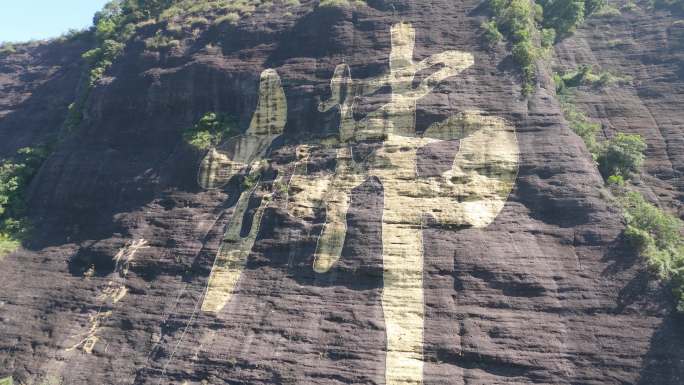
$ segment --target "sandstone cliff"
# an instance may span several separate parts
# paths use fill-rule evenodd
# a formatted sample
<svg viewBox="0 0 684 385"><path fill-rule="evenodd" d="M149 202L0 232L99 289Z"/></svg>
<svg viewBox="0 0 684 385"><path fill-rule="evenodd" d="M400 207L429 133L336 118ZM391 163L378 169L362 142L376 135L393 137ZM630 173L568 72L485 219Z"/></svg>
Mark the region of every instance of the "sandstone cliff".
<svg viewBox="0 0 684 385"><path fill-rule="evenodd" d="M46 42L0 59L0 150L3 155L54 136L63 137L30 186L30 215L39 236L0 261L0 374L23 384L396 384L681 384L684 377L684 331L681 317L673 313L671 292L652 276L641 259L622 240L622 212L607 199L603 181L583 143L566 125L545 66L540 65L540 87L526 99L520 96L519 74L505 46L490 47L483 41L480 25L485 13L479 1L375 1L343 7L320 7L308 0L296 5L275 2L233 23L185 23L174 44L153 48L146 44L164 24L146 24L89 93L79 127L64 133L66 107L83 91L83 42ZM610 19L594 19L556 47L550 67L568 69L585 62L634 76L634 84L579 92L577 100L583 110L603 123L606 136L615 130L641 133L650 145L639 187L681 216L684 197L683 64L681 24L670 13L638 10ZM206 151L198 151L183 141L182 133L209 110L237 116L243 136L216 151L264 170L254 187L235 177L209 183L201 177ZM380 122L399 130L413 128L417 135L388 135L382 146L364 134ZM338 135L347 121L360 136L345 147ZM352 110L345 110L343 89L361 88ZM431 89L413 99L398 90L424 84ZM409 64L399 62L414 33L415 47ZM239 156L239 147L259 148L263 156ZM285 101L262 90L282 88ZM492 130L480 140L468 135L480 129ZM451 209L487 201L475 211ZM457 163L461 174L439 179ZM369 79L385 79L374 92L361 92L378 84ZM252 144L269 134L268 147ZM404 69L414 70L406 84Z"/></svg>

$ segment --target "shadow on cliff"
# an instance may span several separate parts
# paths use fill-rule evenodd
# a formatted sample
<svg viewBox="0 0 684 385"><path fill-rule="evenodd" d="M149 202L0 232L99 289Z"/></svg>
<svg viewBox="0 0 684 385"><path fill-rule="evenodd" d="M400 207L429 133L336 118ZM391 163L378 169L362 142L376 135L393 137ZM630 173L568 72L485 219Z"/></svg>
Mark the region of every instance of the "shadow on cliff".
<svg viewBox="0 0 684 385"><path fill-rule="evenodd" d="M652 336L649 350L643 358L643 368L640 374L640 379L637 385L678 385L683 383L684 379L684 335L684 315L673 312L665 317L661 325Z"/></svg>
<svg viewBox="0 0 684 385"><path fill-rule="evenodd" d="M74 101L78 85L82 72L82 61L79 54L87 49L88 42L80 39L63 41L56 41L29 48L30 59L20 64L22 69L17 69L17 63L12 64L9 57L0 60L0 82L8 73L10 78L16 76L13 72L19 72L22 84L13 88L8 86L3 89L3 97L11 97L14 93L31 92L30 96L19 104L1 106L11 108L9 113L0 117L0 157L12 156L20 147L34 146L56 140L67 112L68 105ZM31 91L32 83L42 81L34 66L44 66L50 69L59 68L53 73L48 75L47 79Z"/></svg>
<svg viewBox="0 0 684 385"><path fill-rule="evenodd" d="M639 380L635 385L680 385L684 379L684 314L679 314L674 309L677 300L673 294L671 285L660 283L654 273L648 269L643 260L635 251L626 244L622 234L612 242L603 260L609 264L602 272L603 276L616 276L627 274L631 275L625 286L619 290L615 311L619 314L628 314L635 311L650 313L662 318L662 322L651 336L649 347L643 359Z"/></svg>

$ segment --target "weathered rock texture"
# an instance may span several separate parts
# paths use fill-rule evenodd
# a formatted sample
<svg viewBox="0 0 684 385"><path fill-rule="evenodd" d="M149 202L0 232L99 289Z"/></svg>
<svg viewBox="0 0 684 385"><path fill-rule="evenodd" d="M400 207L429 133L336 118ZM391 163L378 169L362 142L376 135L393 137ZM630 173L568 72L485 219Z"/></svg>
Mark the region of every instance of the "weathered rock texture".
<svg viewBox="0 0 684 385"><path fill-rule="evenodd" d="M550 85L523 101L515 68L504 47L488 48L480 35L480 3L445 0L387 2L375 0L367 7L316 9L310 0L288 10L277 4L237 23L197 29L176 47L147 51L141 39L154 35L154 26L145 27L89 95L83 124L62 141L31 185L31 214L40 237L0 262L0 376L11 375L23 385L60 381L66 384L385 384L387 337L383 308L383 214L385 194L382 178L368 178L350 191L346 236L339 259L331 268L314 270L316 243L326 216L320 206L301 209L309 215L294 215L285 194L268 181L282 177L300 162L296 146L339 132L340 109L319 112L318 104L331 97L330 80L338 63L347 63L355 79L368 79L388 71L391 25L408 21L415 27L415 61L449 50L472 53L475 64L442 82L416 104L416 130L421 133L433 124L469 110L509 121L516 131L520 162L513 190L498 217L486 227L445 227L429 219L422 225L424 314L422 375L424 384L681 384L684 373L684 336L680 319L671 313L670 291L652 278L639 258L623 244L621 213L604 198L603 182L581 140L567 128ZM642 133L650 146L642 184L675 210L682 198L682 48L670 36L682 36L671 16L638 11L607 23L596 20L557 47L555 65L571 67L589 61L635 76L636 85L583 94L578 101L611 129ZM240 236L261 225L229 301L218 313L201 309L213 265L244 186L236 177L217 190L198 186L198 170L204 155L182 141L182 131L209 110L238 115L243 132L248 129L259 99L260 73L276 69L287 99L287 120L282 137L273 144L267 173L247 201ZM46 43L23 55L0 58L2 151L7 154L45 134L59 132L66 107L75 96L80 76L77 53ZM357 121L389 102L391 96L387 87L357 100ZM307 173L336 169L336 151L323 149L307 160ZM439 162L459 147L428 152L426 169L440 168ZM610 50L605 43L614 33L628 48ZM250 220L268 198L260 224ZM361 153L374 150L371 142L355 148Z"/></svg>

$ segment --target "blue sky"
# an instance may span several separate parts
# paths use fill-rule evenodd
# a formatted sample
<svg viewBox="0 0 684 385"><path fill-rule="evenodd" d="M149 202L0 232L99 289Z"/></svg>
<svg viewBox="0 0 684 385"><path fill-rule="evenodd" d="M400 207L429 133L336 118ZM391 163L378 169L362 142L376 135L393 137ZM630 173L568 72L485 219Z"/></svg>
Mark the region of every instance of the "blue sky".
<svg viewBox="0 0 684 385"><path fill-rule="evenodd" d="M34 39L43 39L56 37L72 28L79 29L90 26L92 22L92 15L101 8L108 0L0 0L0 41L19 42Z"/></svg>

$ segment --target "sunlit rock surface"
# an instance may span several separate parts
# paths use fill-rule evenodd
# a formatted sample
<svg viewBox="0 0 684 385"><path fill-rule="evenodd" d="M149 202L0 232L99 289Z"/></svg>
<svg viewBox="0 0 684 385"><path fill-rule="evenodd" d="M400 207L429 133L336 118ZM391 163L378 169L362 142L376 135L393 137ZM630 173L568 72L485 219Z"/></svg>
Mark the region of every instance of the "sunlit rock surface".
<svg viewBox="0 0 684 385"><path fill-rule="evenodd" d="M315 8L315 0L287 8L277 3L231 25L205 26L185 35L178 46L151 52L141 43L131 44L89 95L82 125L59 144L30 187L31 216L40 236L0 262L0 378L12 375L16 383L113 384L681 384L684 368L682 319L673 315L669 291L654 280L621 238L623 224L619 210L606 200L602 180L581 140L565 125L546 69L540 70L541 87L527 100L521 98L517 71L503 45L490 49L481 36L482 7L477 1L368 1L369 6ZM674 16L635 11L609 21L594 20L557 46L552 64L569 68L586 62L634 76L634 83L601 91L580 90L578 104L610 130L639 132L650 144L642 188L677 213L682 203L682 58ZM0 59L0 147L3 155L60 131L65 111L77 93L82 68L79 47L51 43ZM200 152L183 142L182 132L210 110L237 116L242 133L207 152ZM154 36L156 25L140 31L141 39ZM613 39L623 40L625 48L611 48Z"/></svg>

